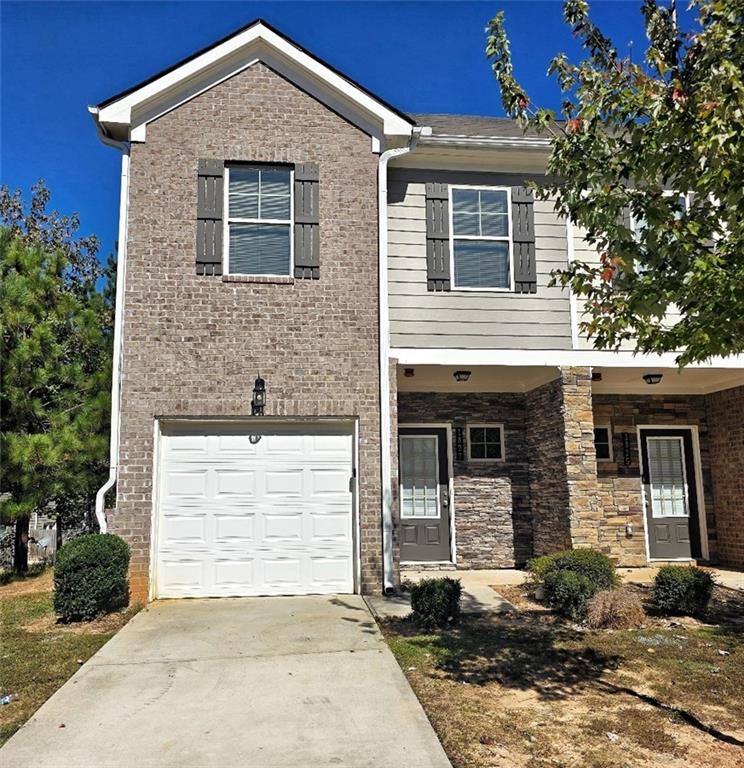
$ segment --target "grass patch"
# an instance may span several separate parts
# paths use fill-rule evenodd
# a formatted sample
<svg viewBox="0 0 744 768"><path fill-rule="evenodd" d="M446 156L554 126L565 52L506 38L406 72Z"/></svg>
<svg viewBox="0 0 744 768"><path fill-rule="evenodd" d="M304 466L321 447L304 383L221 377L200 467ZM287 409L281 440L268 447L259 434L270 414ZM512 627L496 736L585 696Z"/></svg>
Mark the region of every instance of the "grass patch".
<svg viewBox="0 0 744 768"><path fill-rule="evenodd" d="M63 626L56 624L52 604L52 575L50 570L40 575L13 582L0 588L0 692L12 695L12 703L0 707L0 745L10 738L59 687L65 682L138 611L136 606L87 624Z"/></svg>
<svg viewBox="0 0 744 768"><path fill-rule="evenodd" d="M744 738L744 711L740 704L740 693L744 688L744 638L729 626L660 627L652 623L640 630L585 631L546 612L525 610L513 615L465 619L456 629L438 632L421 632L410 622L383 623L383 633L436 730L455 768L494 768L498 766L610 768L695 765L699 768L744 765L744 750L714 738L667 711L620 689L627 688L659 698L664 704L691 712L705 723L740 738Z"/></svg>

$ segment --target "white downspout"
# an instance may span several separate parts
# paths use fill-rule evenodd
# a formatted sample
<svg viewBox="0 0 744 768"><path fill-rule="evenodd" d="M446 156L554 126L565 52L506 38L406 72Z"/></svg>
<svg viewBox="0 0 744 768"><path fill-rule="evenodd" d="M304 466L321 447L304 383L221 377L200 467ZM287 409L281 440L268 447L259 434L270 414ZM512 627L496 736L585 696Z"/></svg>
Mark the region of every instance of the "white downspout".
<svg viewBox="0 0 744 768"><path fill-rule="evenodd" d="M393 552L393 531L391 449L389 355L390 344L389 335L388 268L387 166L390 159L409 153L414 149L418 141L419 135L428 133L426 128L414 128L408 146L386 150L380 155L378 167L379 267L378 279L379 291L379 338L381 445L381 505L383 548L383 590L386 595L395 591Z"/></svg>
<svg viewBox="0 0 744 768"><path fill-rule="evenodd" d="M115 142L101 134L102 141L125 151L122 156L120 193L115 308L112 368L109 477L96 494L95 512L101 534L107 532L107 523L104 509L106 493L112 488L117 479L120 425L120 395L122 332L124 293L126 270L126 254L129 196L129 148L127 144Z"/></svg>

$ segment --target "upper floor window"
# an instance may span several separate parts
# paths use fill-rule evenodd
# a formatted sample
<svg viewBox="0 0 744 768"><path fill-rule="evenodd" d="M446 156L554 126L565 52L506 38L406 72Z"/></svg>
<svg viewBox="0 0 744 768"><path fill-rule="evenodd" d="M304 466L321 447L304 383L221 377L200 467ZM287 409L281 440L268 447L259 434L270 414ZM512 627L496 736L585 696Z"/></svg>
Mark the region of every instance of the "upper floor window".
<svg viewBox="0 0 744 768"><path fill-rule="evenodd" d="M506 188L482 187L462 187L452 186L451 191L451 249L453 265L454 288L466 290L512 290L510 189Z"/></svg>
<svg viewBox="0 0 744 768"><path fill-rule="evenodd" d="M677 197L677 207L674 213L674 217L679 220L687 211L689 206L689 201L687 195L677 193L673 191L665 191L663 194L664 197ZM645 217L637 217L631 213L630 220L631 229L636 240L639 241L642 239L644 231L648 225Z"/></svg>
<svg viewBox="0 0 744 768"><path fill-rule="evenodd" d="M287 167L232 165L225 168L227 195L227 231L225 254L226 274L281 276L289 276L293 274L292 201L292 170Z"/></svg>

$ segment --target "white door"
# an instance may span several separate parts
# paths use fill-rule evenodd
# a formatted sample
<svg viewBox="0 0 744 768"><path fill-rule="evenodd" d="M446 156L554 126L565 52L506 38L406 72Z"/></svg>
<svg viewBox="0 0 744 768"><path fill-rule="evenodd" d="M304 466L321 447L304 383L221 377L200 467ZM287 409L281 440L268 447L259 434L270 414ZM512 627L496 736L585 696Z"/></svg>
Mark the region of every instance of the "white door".
<svg viewBox="0 0 744 768"><path fill-rule="evenodd" d="M348 426L312 425L268 425L265 421L259 426L248 423L189 426L164 426L162 435L156 535L155 594L159 597L197 597L350 593L354 591L354 551L352 487L353 459L351 430Z"/></svg>

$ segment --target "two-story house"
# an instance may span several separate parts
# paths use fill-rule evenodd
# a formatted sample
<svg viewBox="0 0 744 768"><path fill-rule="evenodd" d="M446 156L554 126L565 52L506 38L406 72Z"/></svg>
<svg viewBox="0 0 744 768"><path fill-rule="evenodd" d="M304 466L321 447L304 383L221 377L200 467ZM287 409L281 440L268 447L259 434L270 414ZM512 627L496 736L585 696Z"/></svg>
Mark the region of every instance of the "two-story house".
<svg viewBox="0 0 744 768"><path fill-rule="evenodd" d="M543 175L550 144L504 119L408 114L382 100L263 22L258 21L90 110L102 139L122 152L121 196L110 477L97 499L101 526L124 537L132 547L132 592L151 597L340 593L393 589L405 568L513 568L534 555L576 545L599 548L628 566L659 560L710 560L744 566L744 360L732 358L677 370L673 358L596 351L578 332L580 304L569 292L548 285L551 271L588 252L580 232L524 186ZM104 518L104 494L115 487L116 500Z"/></svg>

